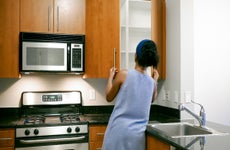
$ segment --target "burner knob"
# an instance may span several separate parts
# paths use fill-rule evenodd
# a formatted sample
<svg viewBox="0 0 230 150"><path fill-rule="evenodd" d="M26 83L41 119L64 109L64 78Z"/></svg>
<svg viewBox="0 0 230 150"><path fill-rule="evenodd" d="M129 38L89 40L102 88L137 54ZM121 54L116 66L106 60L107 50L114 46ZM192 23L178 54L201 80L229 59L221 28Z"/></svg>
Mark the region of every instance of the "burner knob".
<svg viewBox="0 0 230 150"><path fill-rule="evenodd" d="M80 128L78 127L76 127L75 130L75 132L80 132Z"/></svg>
<svg viewBox="0 0 230 150"><path fill-rule="evenodd" d="M39 130L37 129L35 129L34 132L35 135L38 135L39 134Z"/></svg>
<svg viewBox="0 0 230 150"><path fill-rule="evenodd" d="M71 133L72 131L71 127L68 127L67 130L68 133Z"/></svg>
<svg viewBox="0 0 230 150"><path fill-rule="evenodd" d="M28 136L30 133L30 132L27 128L24 133L24 134Z"/></svg>

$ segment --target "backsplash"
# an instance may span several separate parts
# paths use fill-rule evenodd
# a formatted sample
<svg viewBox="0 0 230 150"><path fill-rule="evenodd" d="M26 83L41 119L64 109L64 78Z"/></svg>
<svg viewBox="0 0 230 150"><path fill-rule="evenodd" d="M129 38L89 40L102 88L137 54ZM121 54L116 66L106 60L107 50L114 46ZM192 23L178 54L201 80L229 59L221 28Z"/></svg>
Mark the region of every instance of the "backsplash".
<svg viewBox="0 0 230 150"><path fill-rule="evenodd" d="M104 91L106 85L107 79L84 79L80 76L72 75L23 75L21 79L0 79L0 107L4 108L5 107L19 107L20 105L21 93L25 91L61 91L74 90L78 90L82 92L83 104L83 105L87 106L96 105L113 105L113 103L108 103L105 99ZM90 91L94 93L95 98L90 97Z"/></svg>

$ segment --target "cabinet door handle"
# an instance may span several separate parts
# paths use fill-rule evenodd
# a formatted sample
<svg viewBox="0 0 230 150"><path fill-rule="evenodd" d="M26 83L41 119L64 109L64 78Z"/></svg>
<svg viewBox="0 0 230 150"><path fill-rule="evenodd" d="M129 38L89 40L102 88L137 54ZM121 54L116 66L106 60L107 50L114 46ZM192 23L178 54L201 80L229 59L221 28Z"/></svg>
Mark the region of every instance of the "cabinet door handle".
<svg viewBox="0 0 230 150"><path fill-rule="evenodd" d="M114 66L112 67L116 68L116 48L114 48Z"/></svg>
<svg viewBox="0 0 230 150"><path fill-rule="evenodd" d="M59 6L57 6L57 33L59 30Z"/></svg>
<svg viewBox="0 0 230 150"><path fill-rule="evenodd" d="M48 6L48 31L50 31L50 6Z"/></svg>

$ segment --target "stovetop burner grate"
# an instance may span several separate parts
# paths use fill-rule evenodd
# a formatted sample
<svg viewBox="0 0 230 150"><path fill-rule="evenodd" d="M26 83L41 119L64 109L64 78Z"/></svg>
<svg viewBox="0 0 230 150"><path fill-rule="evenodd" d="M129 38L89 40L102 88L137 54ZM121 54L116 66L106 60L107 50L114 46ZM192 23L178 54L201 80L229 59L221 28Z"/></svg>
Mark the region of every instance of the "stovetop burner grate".
<svg viewBox="0 0 230 150"><path fill-rule="evenodd" d="M80 122L80 119L78 114L62 114L60 117L62 123L73 123Z"/></svg>
<svg viewBox="0 0 230 150"><path fill-rule="evenodd" d="M41 115L30 115L32 116L27 116L24 121L24 124L27 125L40 124L44 124L45 122L45 116Z"/></svg>

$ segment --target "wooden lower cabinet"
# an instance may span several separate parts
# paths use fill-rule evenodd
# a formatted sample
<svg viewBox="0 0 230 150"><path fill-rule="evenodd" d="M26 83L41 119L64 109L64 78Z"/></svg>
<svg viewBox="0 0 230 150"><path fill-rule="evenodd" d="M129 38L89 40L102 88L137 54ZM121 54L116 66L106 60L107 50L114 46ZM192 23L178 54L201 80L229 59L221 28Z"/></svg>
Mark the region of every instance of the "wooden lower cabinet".
<svg viewBox="0 0 230 150"><path fill-rule="evenodd" d="M150 135L147 135L146 142L146 149L149 150L170 150L170 145L154 137Z"/></svg>
<svg viewBox="0 0 230 150"><path fill-rule="evenodd" d="M90 125L89 130L89 141L90 145L89 148L90 146L89 150L100 150L102 149L102 145L105 132L107 126L105 125Z"/></svg>
<svg viewBox="0 0 230 150"><path fill-rule="evenodd" d="M15 129L13 128L3 128L5 129L0 129L0 150L14 150L15 140Z"/></svg>

